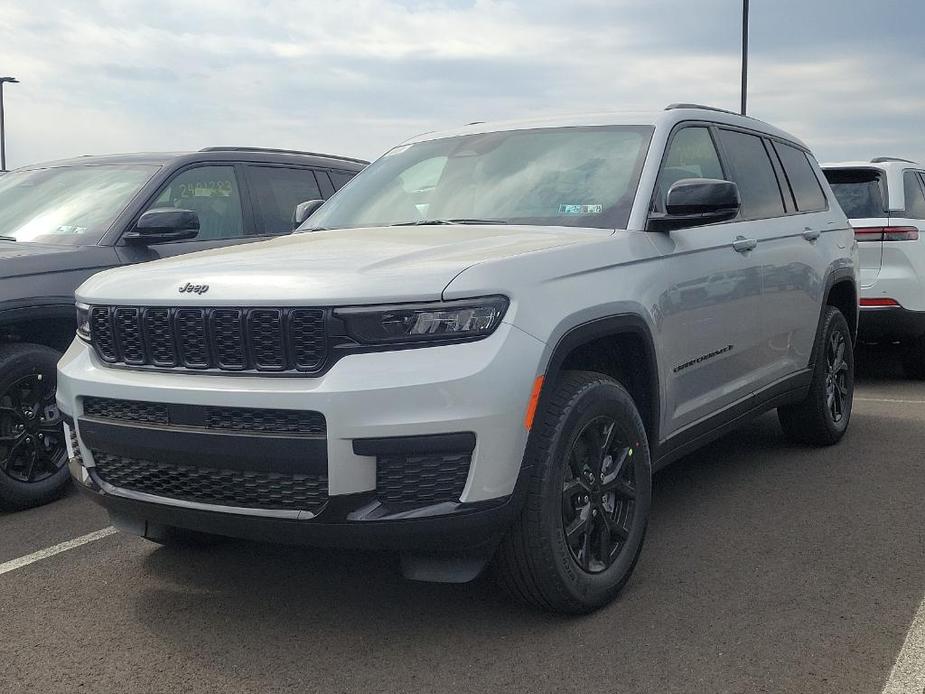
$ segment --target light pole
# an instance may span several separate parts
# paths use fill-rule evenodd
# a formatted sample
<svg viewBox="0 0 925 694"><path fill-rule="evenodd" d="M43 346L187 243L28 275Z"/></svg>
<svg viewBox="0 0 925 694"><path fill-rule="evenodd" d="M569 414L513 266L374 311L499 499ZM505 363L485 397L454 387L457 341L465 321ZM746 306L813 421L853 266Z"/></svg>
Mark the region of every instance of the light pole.
<svg viewBox="0 0 925 694"><path fill-rule="evenodd" d="M749 0L743 0L742 27L742 47L741 70L741 107L740 111L742 115L746 115L747 95L748 48Z"/></svg>
<svg viewBox="0 0 925 694"><path fill-rule="evenodd" d="M18 83L18 79L11 77L0 77L0 172L6 171L5 133L3 94L3 89L4 83Z"/></svg>

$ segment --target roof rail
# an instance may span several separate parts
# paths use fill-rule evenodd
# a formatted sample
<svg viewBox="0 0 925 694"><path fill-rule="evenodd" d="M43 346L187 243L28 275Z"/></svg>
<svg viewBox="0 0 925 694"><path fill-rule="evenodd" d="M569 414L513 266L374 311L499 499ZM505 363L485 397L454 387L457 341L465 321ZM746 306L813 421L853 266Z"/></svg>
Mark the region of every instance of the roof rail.
<svg viewBox="0 0 925 694"><path fill-rule="evenodd" d="M338 155L333 155L314 152L296 150L275 148L253 147L227 146L209 146L198 151L203 152L251 152L266 153L289 154L303 155L321 157L346 161L362 164L369 164L369 162L361 159Z"/></svg>
<svg viewBox="0 0 925 694"><path fill-rule="evenodd" d="M918 162L902 158L885 156L872 158L871 163L899 162L904 163L917 164Z"/></svg>
<svg viewBox="0 0 925 694"><path fill-rule="evenodd" d="M726 109L693 103L673 103L664 108L664 110L690 109L697 109L713 111L734 115L742 115L740 114Z"/></svg>

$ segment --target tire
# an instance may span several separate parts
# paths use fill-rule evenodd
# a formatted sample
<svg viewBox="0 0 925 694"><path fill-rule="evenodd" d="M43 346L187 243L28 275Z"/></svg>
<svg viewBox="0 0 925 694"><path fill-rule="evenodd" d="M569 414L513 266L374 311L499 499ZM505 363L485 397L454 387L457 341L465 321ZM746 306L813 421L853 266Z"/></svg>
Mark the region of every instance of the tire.
<svg viewBox="0 0 925 694"><path fill-rule="evenodd" d="M852 408L855 376L854 351L849 327L842 313L830 305L824 312L818 342L815 349L813 373L809 391L803 402L778 408L778 417L784 433L795 442L819 446L833 445L841 439L848 427Z"/></svg>
<svg viewBox="0 0 925 694"><path fill-rule="evenodd" d="M902 345L903 349L903 360L904 373L908 378L918 380L925 380L925 336L920 336L911 340L906 344Z"/></svg>
<svg viewBox="0 0 925 694"><path fill-rule="evenodd" d="M589 371L564 372L541 403L527 446L524 463L530 470L524 507L500 545L494 567L498 583L513 597L545 610L574 614L588 613L610 603L628 581L641 551L651 504L651 466L646 432L634 401L620 383L607 376ZM604 527L622 528L623 540L617 539L609 553L604 548ZM586 454L605 449L611 454L580 461ZM596 464L602 475L581 475ZM566 526L570 527L572 542L567 539ZM610 428L609 447L603 444Z"/></svg>
<svg viewBox="0 0 925 694"><path fill-rule="evenodd" d="M55 404L56 366L62 354L44 345L18 343L0 345L0 508L7 510L19 510L47 503L61 496L70 481L62 420Z"/></svg>

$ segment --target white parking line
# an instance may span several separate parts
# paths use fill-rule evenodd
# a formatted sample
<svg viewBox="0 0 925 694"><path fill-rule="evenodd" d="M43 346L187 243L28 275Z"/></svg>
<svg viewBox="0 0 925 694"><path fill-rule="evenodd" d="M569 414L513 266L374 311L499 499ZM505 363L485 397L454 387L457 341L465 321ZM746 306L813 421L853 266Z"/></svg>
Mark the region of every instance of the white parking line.
<svg viewBox="0 0 925 694"><path fill-rule="evenodd" d="M895 403L904 404L925 404L925 400L900 399L882 398L855 397L854 401L871 402Z"/></svg>
<svg viewBox="0 0 925 694"><path fill-rule="evenodd" d="M912 624L907 634L902 648L895 662L882 694L918 694L925 691L925 599L919 607Z"/></svg>
<svg viewBox="0 0 925 694"><path fill-rule="evenodd" d="M52 556L106 537L116 533L116 529L110 526L100 530L81 536L15 559L0 564L0 575L26 566Z"/></svg>

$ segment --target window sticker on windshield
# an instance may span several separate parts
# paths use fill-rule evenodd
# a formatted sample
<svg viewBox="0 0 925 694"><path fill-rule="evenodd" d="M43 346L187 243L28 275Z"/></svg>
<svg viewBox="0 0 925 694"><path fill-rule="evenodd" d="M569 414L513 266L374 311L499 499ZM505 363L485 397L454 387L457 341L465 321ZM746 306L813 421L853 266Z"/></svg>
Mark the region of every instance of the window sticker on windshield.
<svg viewBox="0 0 925 694"><path fill-rule="evenodd" d="M558 214L563 215L573 215L594 214L598 214L602 213L603 208L602 204L560 204L558 210Z"/></svg>

